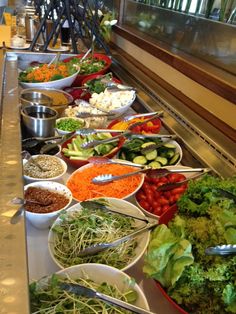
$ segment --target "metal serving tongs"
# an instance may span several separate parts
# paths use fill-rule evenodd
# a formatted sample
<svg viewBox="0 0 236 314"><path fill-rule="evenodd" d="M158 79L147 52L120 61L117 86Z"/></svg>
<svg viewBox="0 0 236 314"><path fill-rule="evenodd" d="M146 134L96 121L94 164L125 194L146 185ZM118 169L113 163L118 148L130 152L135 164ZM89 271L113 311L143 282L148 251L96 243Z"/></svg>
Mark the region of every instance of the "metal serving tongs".
<svg viewBox="0 0 236 314"><path fill-rule="evenodd" d="M147 218L142 218L119 212L105 205L103 208L109 211L118 213L119 214L127 216L135 219L143 221L146 223L145 226L139 228L129 234L109 243L99 243L88 247L78 252L77 256L81 256L94 255L100 252L110 248L115 247L120 244L124 242L128 241L134 238L138 235L155 227L158 225L158 221L159 220L146 217ZM86 201L81 204L82 206L83 204L87 207L94 208L98 208L98 205L101 206L101 204L93 201ZM95 205L91 204L94 203Z"/></svg>
<svg viewBox="0 0 236 314"><path fill-rule="evenodd" d="M205 254L208 255L218 255L222 256L231 255L233 254L234 256L236 253L236 245L233 245L229 244L227 245L220 245L213 247L209 247L205 250Z"/></svg>
<svg viewBox="0 0 236 314"><path fill-rule="evenodd" d="M111 212L128 217L148 223L149 221L149 217L147 217L143 218L128 214L129 213L117 211L115 208L114 209L110 203L109 205L109 202L101 200L89 200L80 202L81 207L85 207L91 210L102 209Z"/></svg>
<svg viewBox="0 0 236 314"><path fill-rule="evenodd" d="M86 297L92 299L90 298L95 298L100 299L111 304L118 306L124 309L126 309L132 312L132 313L143 314L154 314L154 313L136 306L132 304L128 303L103 293L99 292L94 289L86 287L82 285L75 283L70 283L62 282L64 283L59 283L60 289L61 289L73 294Z"/></svg>
<svg viewBox="0 0 236 314"><path fill-rule="evenodd" d="M100 144L104 144L112 142L118 140L120 137L125 136L123 137L132 136L139 136L140 134L134 134L132 131L132 129L136 126L138 126L148 122L158 117L159 117L159 113L155 115L154 115L148 119L147 119L143 121L132 124L128 129L124 131L120 134L116 136L112 137L108 139L102 140L97 140L89 141L85 143L82 144L81 147L86 149L88 148L92 148ZM154 135L151 137L166 138L172 138L176 136L174 135ZM145 133L140 135L143 137L146 137ZM114 130L111 131L114 132Z"/></svg>
<svg viewBox="0 0 236 314"><path fill-rule="evenodd" d="M189 171L189 168L184 168L186 169L182 169L181 173L192 172L200 172L195 175L187 178L186 179L179 182L163 184L163 185L158 187L156 190L157 191L168 191L176 188L186 183L191 180L195 179L212 170L209 168L190 168L191 171ZM177 172L174 168L172 172Z"/></svg>
<svg viewBox="0 0 236 314"><path fill-rule="evenodd" d="M92 179L93 184L105 184L114 181L119 180L135 175L142 173L148 172L151 176L160 177L164 176L170 173L194 172L201 172L197 175L199 176L211 170L207 168L188 168L168 169L164 168L158 169L152 169L152 168L148 166L144 166L140 165L140 169L136 171L117 176L113 176L112 174L104 174L97 176ZM181 181L181 184L183 184L183 181ZM175 188L173 187L168 190ZM130 165L132 165L131 162Z"/></svg>

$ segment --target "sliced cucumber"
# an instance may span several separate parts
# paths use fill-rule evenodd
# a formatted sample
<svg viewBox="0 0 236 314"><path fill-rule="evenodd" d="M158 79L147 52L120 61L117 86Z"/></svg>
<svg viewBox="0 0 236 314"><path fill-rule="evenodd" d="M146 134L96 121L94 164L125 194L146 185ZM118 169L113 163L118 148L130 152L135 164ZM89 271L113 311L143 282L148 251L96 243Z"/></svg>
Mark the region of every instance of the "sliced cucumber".
<svg viewBox="0 0 236 314"><path fill-rule="evenodd" d="M176 164L180 157L180 154L178 153L176 153L171 159L169 162L169 165L173 165Z"/></svg>
<svg viewBox="0 0 236 314"><path fill-rule="evenodd" d="M143 143L141 146L141 148L143 148L147 147L151 145L155 145L157 143L153 142L145 142L147 143Z"/></svg>
<svg viewBox="0 0 236 314"><path fill-rule="evenodd" d="M174 149L175 151L176 147L174 144L167 143L163 145L165 147L170 149Z"/></svg>
<svg viewBox="0 0 236 314"><path fill-rule="evenodd" d="M157 156L157 150L153 150L145 154L146 159L149 160L154 160Z"/></svg>
<svg viewBox="0 0 236 314"><path fill-rule="evenodd" d="M163 166L167 165L168 163L168 159L167 158L158 156L159 157L156 157L155 161L156 161L162 165Z"/></svg>
<svg viewBox="0 0 236 314"><path fill-rule="evenodd" d="M133 159L133 163L135 163L143 165L147 163L147 159L143 156L138 156Z"/></svg>
<svg viewBox="0 0 236 314"><path fill-rule="evenodd" d="M152 169L158 169L162 167L162 165L160 163L156 161L153 161L149 163L148 166L152 167Z"/></svg>
<svg viewBox="0 0 236 314"><path fill-rule="evenodd" d="M171 149L169 149L165 154L166 158L170 159L171 158L175 155L175 151Z"/></svg>
<svg viewBox="0 0 236 314"><path fill-rule="evenodd" d="M126 155L127 160L132 161L136 156L137 158L138 154L133 152L127 152Z"/></svg>

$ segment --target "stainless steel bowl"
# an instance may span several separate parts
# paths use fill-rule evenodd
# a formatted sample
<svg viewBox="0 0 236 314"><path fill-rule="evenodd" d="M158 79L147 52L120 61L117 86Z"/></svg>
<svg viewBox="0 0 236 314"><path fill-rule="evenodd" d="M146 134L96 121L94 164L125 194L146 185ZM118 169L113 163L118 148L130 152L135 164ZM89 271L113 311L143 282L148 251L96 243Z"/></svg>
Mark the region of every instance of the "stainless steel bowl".
<svg viewBox="0 0 236 314"><path fill-rule="evenodd" d="M20 96L20 100L22 107L23 108L27 106L34 105L40 105L47 106L51 106L53 101L52 98L42 92L38 91L31 91L26 90L22 91Z"/></svg>
<svg viewBox="0 0 236 314"><path fill-rule="evenodd" d="M21 112L23 123L30 135L38 137L48 137L53 136L55 132L54 129L56 120L58 116L58 115L57 111L49 107L45 106L29 106L22 109Z"/></svg>

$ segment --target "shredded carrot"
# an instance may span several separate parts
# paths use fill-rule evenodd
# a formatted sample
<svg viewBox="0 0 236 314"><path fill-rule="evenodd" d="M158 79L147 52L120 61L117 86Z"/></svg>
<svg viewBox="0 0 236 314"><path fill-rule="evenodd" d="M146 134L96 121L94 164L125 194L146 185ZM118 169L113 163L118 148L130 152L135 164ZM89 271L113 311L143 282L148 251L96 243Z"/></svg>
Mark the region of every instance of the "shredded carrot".
<svg viewBox="0 0 236 314"><path fill-rule="evenodd" d="M134 167L111 164L101 164L99 165L91 165L87 166L82 170L78 170L71 176L67 182L67 186L71 191L74 198L79 201L83 201L91 198L102 197L107 197L124 198L136 190L141 184L142 180L142 176L138 174L138 175L131 176L120 180L111 182L103 185L99 185L92 183L92 179L97 176L103 174L120 175L138 170Z"/></svg>

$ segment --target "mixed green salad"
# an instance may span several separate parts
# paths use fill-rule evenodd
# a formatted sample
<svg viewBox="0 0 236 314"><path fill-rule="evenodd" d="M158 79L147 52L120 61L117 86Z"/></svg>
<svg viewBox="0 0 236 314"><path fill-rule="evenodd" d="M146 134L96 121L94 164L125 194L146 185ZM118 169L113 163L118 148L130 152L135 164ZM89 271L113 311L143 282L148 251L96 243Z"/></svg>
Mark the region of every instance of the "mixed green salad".
<svg viewBox="0 0 236 314"><path fill-rule="evenodd" d="M207 256L204 250L208 247L226 244L236 244L236 205L233 199L223 196L219 189L223 189L236 195L236 177L222 180L206 174L201 180L191 182L185 193L178 202L179 211L173 220L169 222L168 226L161 224L153 231L147 253L145 257L144 272L147 276L151 277L159 281L166 290L169 296L173 299L185 310L189 313L200 314L213 314L236 313L236 256Z"/></svg>
<svg viewBox="0 0 236 314"><path fill-rule="evenodd" d="M98 292L106 294L129 303L134 303L138 298L137 292L133 289L131 283L129 289L123 293L115 286L104 282L100 284L94 282L93 280L85 278L78 278L77 280L73 280L69 277L67 278L63 278L56 274L54 274L50 277L49 277L46 284L44 277L44 283L40 281L32 283L30 286L30 297L31 313L36 314L47 314L78 313L89 314L93 313L100 314L127 314L131 312L104 302L98 299L93 298L88 298L64 291L60 288L60 284L65 282L68 283L77 283L87 287L97 290Z"/></svg>
<svg viewBox="0 0 236 314"><path fill-rule="evenodd" d="M88 87L90 94L95 93L100 94L98 93L104 92L107 86L107 82L112 82L112 77L113 79L112 73L107 73L106 75L102 75L98 76L95 78L88 80L85 84L86 87Z"/></svg>
<svg viewBox="0 0 236 314"><path fill-rule="evenodd" d="M105 60L102 60L93 56L94 57L89 57L85 58L81 63L81 60L78 58L72 58L70 61L71 64L79 65L80 67L80 73L78 74L82 75L91 74L102 70L106 65L106 64Z"/></svg>
<svg viewBox="0 0 236 314"><path fill-rule="evenodd" d="M109 243L130 233L136 229L135 224L133 219L123 215L112 213L100 208L102 206L97 206L97 209L88 209L85 204L80 210L70 211L60 215L60 219L59 223L53 226L52 230L54 234L52 244L54 256L61 266L66 267L84 263L100 263L112 266L121 269L128 265L135 255L135 249L137 245L136 240L131 240L109 249L103 251L94 255L78 256L78 253L87 247L101 243Z"/></svg>

